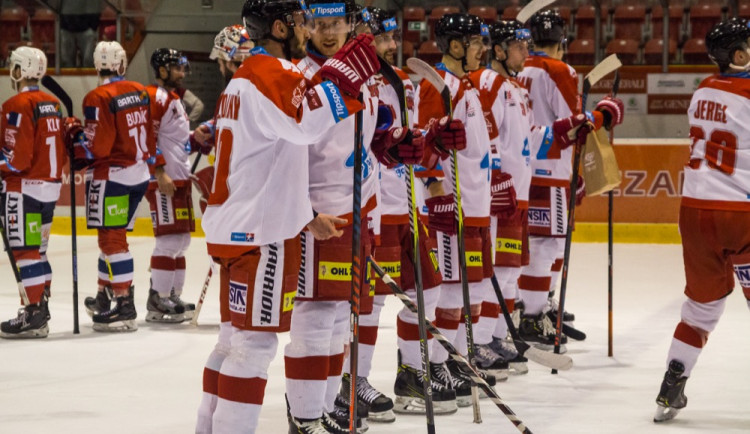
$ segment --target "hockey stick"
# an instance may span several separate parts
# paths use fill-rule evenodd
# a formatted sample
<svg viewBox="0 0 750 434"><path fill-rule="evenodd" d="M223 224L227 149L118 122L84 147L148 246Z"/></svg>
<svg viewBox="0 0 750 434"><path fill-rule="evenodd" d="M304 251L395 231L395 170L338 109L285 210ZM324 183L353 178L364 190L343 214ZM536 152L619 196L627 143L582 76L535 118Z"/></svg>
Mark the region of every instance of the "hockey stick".
<svg viewBox="0 0 750 434"><path fill-rule="evenodd" d="M528 344L519 334L515 326L501 291L499 284L495 275L491 277L492 284L510 333L515 347L519 354L539 364L550 368L562 370L567 370L571 368L573 364L572 359L568 356L560 354L555 354L548 351L543 351Z"/></svg>
<svg viewBox="0 0 750 434"><path fill-rule="evenodd" d="M524 8L520 10L516 17L516 20L523 24L532 16L539 11L549 6L557 0L534 0L527 4Z"/></svg>
<svg viewBox="0 0 750 434"><path fill-rule="evenodd" d="M478 372L470 362L460 354L448 339L440 333L439 329L430 321L425 318L420 318L427 330L433 337L448 353L451 358L468 371L473 382L487 394L489 398L506 416L516 427L522 433L530 434L531 430L527 427L507 405L494 389L480 376ZM373 258L368 258L372 268L382 281L388 285L396 297L413 313L417 313L418 309L408 296L378 264Z"/></svg>
<svg viewBox="0 0 750 434"><path fill-rule="evenodd" d="M608 191L608 357L613 357L613 190ZM615 98L619 90L620 79L619 70L616 71L612 89L612 96ZM613 126L610 130L610 144L613 145L614 133Z"/></svg>
<svg viewBox="0 0 750 434"><path fill-rule="evenodd" d="M354 158L353 179L353 206L352 217L353 221L352 234L352 254L350 306L350 344L349 348L350 370L350 377L349 430L351 434L356 434L357 404L357 379L360 305L361 291L361 272L362 268L361 257L361 197L362 175L363 125L363 113L361 109L355 116ZM363 104L363 95L360 91L358 98L359 102Z"/></svg>
<svg viewBox="0 0 750 434"><path fill-rule="evenodd" d="M474 364L474 346L470 299L467 275L463 217L457 153L454 148L451 155L455 212L458 225L457 237L458 241L459 266L460 268L463 300L464 320L466 330L467 346L467 353L470 364ZM416 58L411 58L406 61L409 68L433 85L440 94L446 111L450 119L454 117L450 90L446 85L442 77L431 67L426 63ZM482 423L476 382L472 380L471 385L474 423Z"/></svg>
<svg viewBox="0 0 750 434"><path fill-rule="evenodd" d="M2 238L5 249L17 283L17 287L24 306L28 306L30 302L24 286L22 280L16 261L11 249L9 240L4 226L0 224L0 232L2 232ZM3 219L7 226L7 217L4 217Z"/></svg>
<svg viewBox="0 0 750 434"><path fill-rule="evenodd" d="M419 320L418 329L422 359L422 374L425 402L425 411L427 422L427 430L429 434L435 434L434 410L433 406L429 359L429 353L427 341L427 334L423 322L426 317L425 313L419 240L419 225L414 186L414 170L413 165L408 165L408 177L406 182L411 231L413 240L413 253L412 260L413 264L415 288L417 299L417 315ZM405 91L402 80L384 59L380 58L380 72L394 90L398 97L402 128L409 128L408 114Z"/></svg>
<svg viewBox="0 0 750 434"><path fill-rule="evenodd" d="M72 261L73 299L74 334L80 334L79 324L78 293L77 245L76 188L74 164L74 152L72 146L68 151L69 164L70 188L71 239ZM55 95L62 103L65 106L68 116L73 116L72 101L70 97L67 93L51 76L46 75L41 78L41 83Z"/></svg>
<svg viewBox="0 0 750 434"><path fill-rule="evenodd" d="M583 145L576 144L574 150L574 155L573 170L571 179L566 236L561 280L561 284L555 338L554 353L559 355L562 331L565 301L568 276L568 270L572 237L572 227L574 223L576 191L578 182L578 175ZM616 71L621 65L621 63L615 53L602 61L584 78L582 98L581 110L585 112L586 104L591 87L602 78L612 72ZM552 373L556 374L557 370L553 368Z"/></svg>
<svg viewBox="0 0 750 434"><path fill-rule="evenodd" d="M213 272L213 263L211 263L210 267L203 285L198 302L195 309L194 315L191 321L191 325L196 326L198 325L198 317L201 311L202 306L204 302Z"/></svg>

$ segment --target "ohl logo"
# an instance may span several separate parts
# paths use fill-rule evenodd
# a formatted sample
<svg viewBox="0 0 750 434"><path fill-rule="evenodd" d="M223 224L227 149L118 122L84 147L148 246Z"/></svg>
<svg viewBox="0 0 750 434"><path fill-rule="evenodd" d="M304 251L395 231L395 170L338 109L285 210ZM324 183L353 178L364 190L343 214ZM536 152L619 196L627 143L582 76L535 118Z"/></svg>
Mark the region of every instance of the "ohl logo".
<svg viewBox="0 0 750 434"><path fill-rule="evenodd" d="M480 254L470 254L468 257L469 263L476 264L481 264L482 260L482 258Z"/></svg>

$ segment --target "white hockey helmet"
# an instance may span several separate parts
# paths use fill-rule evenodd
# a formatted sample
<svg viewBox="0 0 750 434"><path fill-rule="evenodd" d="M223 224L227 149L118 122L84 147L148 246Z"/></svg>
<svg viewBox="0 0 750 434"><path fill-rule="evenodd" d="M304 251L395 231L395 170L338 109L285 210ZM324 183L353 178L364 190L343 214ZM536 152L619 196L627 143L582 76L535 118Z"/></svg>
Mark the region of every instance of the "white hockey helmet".
<svg viewBox="0 0 750 434"><path fill-rule="evenodd" d="M248 33L245 27L241 25L234 25L223 28L216 36L213 47L209 56L211 60L222 59L228 61L240 62L250 56L250 51L254 48L255 44L250 38Z"/></svg>
<svg viewBox="0 0 750 434"><path fill-rule="evenodd" d="M107 70L113 71L119 75L123 75L127 67L127 59L126 52L118 42L112 41L101 41L96 45L93 56L95 69L98 71Z"/></svg>
<svg viewBox="0 0 750 434"><path fill-rule="evenodd" d="M17 89L18 83L23 79L30 79L39 80L45 75L47 67L47 60L46 56L40 49L27 46L22 46L17 48L11 53L10 58L9 66L11 74L10 75L14 89ZM13 72L17 67L20 67L20 75L17 79L13 77Z"/></svg>

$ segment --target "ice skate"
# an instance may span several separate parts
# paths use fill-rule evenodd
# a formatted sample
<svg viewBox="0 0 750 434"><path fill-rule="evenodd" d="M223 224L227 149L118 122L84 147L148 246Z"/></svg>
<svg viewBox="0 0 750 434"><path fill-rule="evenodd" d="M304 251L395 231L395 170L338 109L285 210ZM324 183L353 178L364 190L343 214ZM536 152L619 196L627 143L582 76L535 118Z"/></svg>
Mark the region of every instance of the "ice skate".
<svg viewBox="0 0 750 434"><path fill-rule="evenodd" d="M452 389L456 395L456 403L458 407L466 407L471 405L471 387L469 382L468 382L462 377L453 376L451 371L446 367L447 362L443 364L430 363L432 382L448 389Z"/></svg>
<svg viewBox="0 0 750 434"><path fill-rule="evenodd" d="M112 297L111 288L105 287L104 291L98 291L95 297L86 297L84 301L84 305L89 316L93 318L93 316L102 312L110 310Z"/></svg>
<svg viewBox="0 0 750 434"><path fill-rule="evenodd" d="M367 420L371 422L384 423L390 423L395 421L395 415L393 411L394 404L391 399L373 387L369 382L366 377L357 377L357 386L358 408L363 408L367 409ZM351 378L349 374L345 373L342 378L341 392L337 399L341 398L343 401L348 403L351 384Z"/></svg>
<svg viewBox="0 0 750 434"><path fill-rule="evenodd" d="M401 363L398 369L396 380L394 386L394 392L396 396L394 404L394 412L400 414L425 414L424 388L422 380L422 372ZM454 414L457 410L456 392L453 389L436 380L433 374L431 381L432 396L434 415Z"/></svg>
<svg viewBox="0 0 750 434"><path fill-rule="evenodd" d="M170 323L180 323L185 320L184 307L175 303L170 297L161 297L158 292L150 288L148 300L146 320L147 322Z"/></svg>
<svg viewBox="0 0 750 434"><path fill-rule="evenodd" d="M559 305L558 300L554 298L554 292L550 292L547 302L547 306L543 310L556 316L559 309ZM571 326L572 327L575 320L575 315L567 311L564 311L563 316L563 322Z"/></svg>
<svg viewBox="0 0 750 434"><path fill-rule="evenodd" d="M137 314L133 299L133 294L134 288L131 286L129 290L129 295L115 298L115 306L109 310L93 315L93 330L101 332L129 332L136 331L138 327L135 321Z"/></svg>
<svg viewBox="0 0 750 434"><path fill-rule="evenodd" d="M182 300L180 294L176 294L173 288L169 299L177 305L183 307L184 311L184 319L189 321L193 319L196 307L194 303L189 303Z"/></svg>
<svg viewBox="0 0 750 434"><path fill-rule="evenodd" d="M289 417L289 434L328 434L333 433L324 426L322 417L317 419L309 420L298 419Z"/></svg>
<svg viewBox="0 0 750 434"><path fill-rule="evenodd" d="M498 337L493 337L493 341L489 345L490 348L508 362L509 372L512 375L528 374L527 358L519 354L512 341L496 338Z"/></svg>
<svg viewBox="0 0 750 434"><path fill-rule="evenodd" d="M654 418L654 422L661 422L670 420L677 416L680 410L686 406L687 402L687 398L684 393L684 389L688 378L683 375L685 369L683 364L675 360L672 360L665 374L656 402L658 406Z"/></svg>
<svg viewBox="0 0 750 434"><path fill-rule="evenodd" d="M520 325L518 331L522 339L539 349L547 351L552 351L555 344L555 328L552 322L546 314L542 313L538 315L522 315ZM567 337L563 334L561 337L560 354L564 354L567 350L565 346L567 342Z"/></svg>
<svg viewBox="0 0 750 434"><path fill-rule="evenodd" d="M345 399L338 393L334 402L334 411L323 415L323 425L332 432L339 434L349 434L349 401ZM368 415L368 410L360 406L358 401L356 427L357 434L366 432L369 428L366 422Z"/></svg>
<svg viewBox="0 0 750 434"><path fill-rule="evenodd" d="M507 381L509 374L509 364L505 359L490 348L489 344L484 345L474 345L474 364L478 370L487 372L490 375L495 378L495 381Z"/></svg>
<svg viewBox="0 0 750 434"><path fill-rule="evenodd" d="M49 330L46 311L43 302L38 304L31 304L19 310L17 317L1 323L0 326L0 337L8 339L22 339L47 338Z"/></svg>

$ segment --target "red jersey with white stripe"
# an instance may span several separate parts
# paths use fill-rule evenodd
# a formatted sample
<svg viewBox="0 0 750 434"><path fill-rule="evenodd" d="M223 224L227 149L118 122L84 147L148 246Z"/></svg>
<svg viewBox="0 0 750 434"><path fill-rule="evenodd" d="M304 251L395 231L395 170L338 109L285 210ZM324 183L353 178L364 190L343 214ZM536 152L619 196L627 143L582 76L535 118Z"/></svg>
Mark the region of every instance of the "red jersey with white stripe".
<svg viewBox="0 0 750 434"><path fill-rule="evenodd" d="M738 75L714 75L705 79L694 93L688 111L692 143L689 162L684 171L683 197L682 204L691 207L709 209L750 211L750 125L747 121L747 115L750 111L750 74L745 73Z"/></svg>
<svg viewBox="0 0 750 434"><path fill-rule="evenodd" d="M153 125L156 136L156 143L158 152L165 161L165 172L174 180L188 180L190 175L190 163L188 158L190 150L189 140L190 128L188 116L178 95L174 92L157 85L151 85L146 87L149 97Z"/></svg>
<svg viewBox="0 0 750 434"><path fill-rule="evenodd" d="M156 145L150 108L150 99L146 88L138 83L124 80L121 76L104 80L103 84L88 93L83 99L83 109L85 121L85 133L89 143L88 147L94 158L93 168L95 179L109 179L109 170L111 166L124 167L142 165L143 169L129 170L131 180L121 180L131 185L148 180L148 170L145 162L151 157L156 158ZM143 170L145 170L146 176L143 180Z"/></svg>
<svg viewBox="0 0 750 434"><path fill-rule="evenodd" d="M463 212L466 225L482 227L490 224L490 141L479 97L479 93L467 77L460 78L443 69L437 68L438 73L442 76L450 92L453 105L453 118L461 120L465 124L467 144L466 148L457 153ZM427 80L422 80L417 90L414 118L417 126L423 129L431 119L439 119L447 114L440 94ZM454 184L453 166L449 159L441 163L446 176L446 194L452 192Z"/></svg>
<svg viewBox="0 0 750 434"><path fill-rule="evenodd" d="M6 191L26 192L30 189L38 193L33 195L36 199L46 202L55 201L59 193L59 184L66 159L63 136L62 114L59 101L53 96L40 90L36 87L25 87L21 92L8 99L2 106L2 119L0 123L0 148L13 149L13 156L8 162L0 155L0 169ZM48 199L39 187L32 188L32 184L43 187L46 183L53 183L57 185L50 190L51 195Z"/></svg>
<svg viewBox="0 0 750 434"><path fill-rule="evenodd" d="M307 81L298 68L289 61L268 55L262 48L255 48L252 56L245 60L221 95L216 107L216 173L202 223L210 254L219 257L233 257L258 247L294 238L313 218L309 189L309 163L308 150L302 147L321 142L330 129L360 109L361 105L355 100L344 97L335 85L327 81L314 86Z"/></svg>

